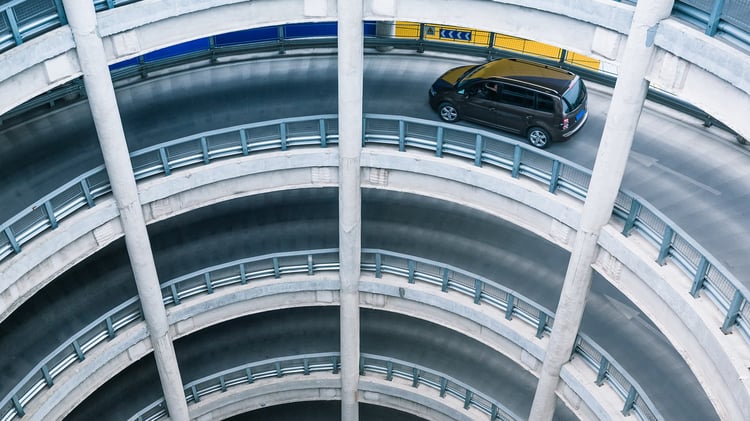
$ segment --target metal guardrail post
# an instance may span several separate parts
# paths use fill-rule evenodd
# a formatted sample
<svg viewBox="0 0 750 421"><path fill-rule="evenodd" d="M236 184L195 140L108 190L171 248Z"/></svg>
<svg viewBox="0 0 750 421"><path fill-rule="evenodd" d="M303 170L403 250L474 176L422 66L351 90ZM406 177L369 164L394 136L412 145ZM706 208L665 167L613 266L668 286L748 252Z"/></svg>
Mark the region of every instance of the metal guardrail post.
<svg viewBox="0 0 750 421"><path fill-rule="evenodd" d="M724 0L714 0L710 13L706 29L705 34L709 36L713 36L717 33L719 28L719 24L723 10L724 4Z"/></svg>
<svg viewBox="0 0 750 421"><path fill-rule="evenodd" d="M482 158L484 146L484 140L481 134L477 134L475 138L475 148L474 165L481 168L482 162Z"/></svg>
<svg viewBox="0 0 750 421"><path fill-rule="evenodd" d="M495 49L494 49L496 34L495 32L490 32L489 34L488 45L487 56L487 60L490 61L494 60L494 53Z"/></svg>
<svg viewBox="0 0 750 421"><path fill-rule="evenodd" d="M694 276L693 282L691 288L690 294L694 297L698 297L700 291L703 287L706 277L709 265L709 263L706 257L702 255Z"/></svg>
<svg viewBox="0 0 750 421"><path fill-rule="evenodd" d="M375 258L375 274L376 278L382 278L382 274L381 269L382 258L380 253L376 253Z"/></svg>
<svg viewBox="0 0 750 421"><path fill-rule="evenodd" d="M442 126L439 126L437 129L435 156L441 158L443 155L443 138L444 130Z"/></svg>
<svg viewBox="0 0 750 421"><path fill-rule="evenodd" d="M634 387L631 386L628 392L624 406L622 411L621 411L623 415L628 416L630 413L634 405L635 401L637 397L637 392Z"/></svg>
<svg viewBox="0 0 750 421"><path fill-rule="evenodd" d="M599 367L595 383L598 387L602 385L606 375L608 367L609 367L609 362L606 357L602 355L600 360Z"/></svg>
<svg viewBox="0 0 750 421"><path fill-rule="evenodd" d="M285 54L285 26L280 24L277 28L277 36L278 50L279 54Z"/></svg>
<svg viewBox="0 0 750 421"><path fill-rule="evenodd" d="M327 141L326 124L325 119L320 119L319 122L319 129L321 145L322 149L327 147Z"/></svg>
<svg viewBox="0 0 750 421"><path fill-rule="evenodd" d="M5 10L6 14L6 17L8 21L8 24L11 30L16 45L19 45L23 42L21 34L20 34L18 25L13 8L9 8Z"/></svg>
<svg viewBox="0 0 750 421"><path fill-rule="evenodd" d="M512 320L513 311L514 311L515 302L516 298L511 294L507 294L507 301L505 315L505 319L508 320Z"/></svg>
<svg viewBox="0 0 750 421"><path fill-rule="evenodd" d="M631 205L630 210L627 216L622 232L623 236L629 236L631 232L635 225L641 207L641 203L637 200L634 197L631 201Z"/></svg>
<svg viewBox="0 0 750 421"><path fill-rule="evenodd" d="M399 120L399 151L404 153L405 149L405 142L406 144L405 135L405 123L403 120Z"/></svg>
<svg viewBox="0 0 750 421"><path fill-rule="evenodd" d="M736 321L739 315L739 312L744 301L744 298L739 290L736 290L733 297L732 301L727 312L727 315L722 325L721 329L724 334L728 334L731 333L731 329L736 323Z"/></svg>
<svg viewBox="0 0 750 421"><path fill-rule="evenodd" d="M551 193L555 193L556 191L560 176L561 164L559 160L554 160L553 163L548 190Z"/></svg>
<svg viewBox="0 0 750 421"><path fill-rule="evenodd" d="M171 174L171 168L169 164L168 159L165 148L160 148L159 151L159 155L161 160L162 166L166 176L172 175Z"/></svg>
<svg viewBox="0 0 750 421"><path fill-rule="evenodd" d="M419 27L419 35L418 40L417 51L418 53L422 53L424 52L425 30L425 24L420 22Z"/></svg>
<svg viewBox="0 0 750 421"><path fill-rule="evenodd" d="M521 161L523 150L519 145L515 145L514 148L513 162L513 166L511 172L512 178L519 178L520 172Z"/></svg>
<svg viewBox="0 0 750 421"><path fill-rule="evenodd" d="M665 228L663 235L659 253L656 260L658 264L663 266L671 248L674 237L674 231L671 226L667 225Z"/></svg>

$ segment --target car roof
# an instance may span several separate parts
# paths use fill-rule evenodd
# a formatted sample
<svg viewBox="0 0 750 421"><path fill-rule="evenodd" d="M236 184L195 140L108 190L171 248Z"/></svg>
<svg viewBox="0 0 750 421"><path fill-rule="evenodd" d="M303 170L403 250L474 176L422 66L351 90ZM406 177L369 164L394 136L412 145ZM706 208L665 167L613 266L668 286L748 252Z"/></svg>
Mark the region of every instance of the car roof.
<svg viewBox="0 0 750 421"><path fill-rule="evenodd" d="M482 65L470 75L471 79L508 79L523 82L552 90L561 95L570 87L571 82L578 77L573 73L556 67L530 61L512 58L506 58L493 61Z"/></svg>

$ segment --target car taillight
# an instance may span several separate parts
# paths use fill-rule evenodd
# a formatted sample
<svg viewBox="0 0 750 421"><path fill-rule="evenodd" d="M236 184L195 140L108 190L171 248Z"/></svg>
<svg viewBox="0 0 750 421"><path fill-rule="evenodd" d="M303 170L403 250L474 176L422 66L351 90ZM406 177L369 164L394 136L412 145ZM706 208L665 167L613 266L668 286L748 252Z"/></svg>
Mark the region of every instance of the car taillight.
<svg viewBox="0 0 750 421"><path fill-rule="evenodd" d="M569 120L568 118L564 118L562 122L562 130L564 130L568 129L569 125Z"/></svg>

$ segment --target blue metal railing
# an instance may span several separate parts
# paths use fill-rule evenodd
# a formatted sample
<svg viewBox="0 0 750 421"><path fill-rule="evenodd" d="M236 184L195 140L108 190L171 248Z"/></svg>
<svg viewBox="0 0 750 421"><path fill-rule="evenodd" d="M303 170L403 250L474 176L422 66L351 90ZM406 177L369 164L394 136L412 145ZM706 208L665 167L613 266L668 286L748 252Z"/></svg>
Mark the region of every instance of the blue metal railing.
<svg viewBox="0 0 750 421"><path fill-rule="evenodd" d="M362 249L361 271L374 274L376 280L387 274L404 278L409 286L418 283L469 296L476 305L489 305L498 309L507 320L521 320L535 329L538 338L549 334L554 326L554 313L514 291L486 278L450 265L409 255L377 249ZM322 272L339 271L338 249L333 248L270 254L233 261L189 273L161 284L163 304L168 307L178 306L191 297L212 293L224 287L250 284L258 280L276 279L295 274L313 276ZM85 359L87 353L99 345L115 337L118 332L143 320L138 298L134 297L94 321L42 360L0 403L0 421L9 421L23 416L26 405L40 393L54 385L54 381L64 370ZM597 373L595 382L600 385L606 382L623 400L623 414L633 411L643 420L661 419L659 413L634 380L600 347L584 335L578 335L573 353L581 357ZM499 403L486 404L476 401L475 405L486 413L509 414ZM157 402L140 415L145 419L162 414L165 407ZM201 390L213 390L210 386L201 386ZM185 389L192 390L193 383Z"/></svg>
<svg viewBox="0 0 750 421"><path fill-rule="evenodd" d="M552 193L561 192L584 201L592 172L576 164L502 135L480 130L426 120L385 115L367 114L364 121L363 145L387 145L403 151L410 149L428 151L438 156L450 155L466 159L478 166L488 165L508 171L514 178L525 177L541 182ZM137 180L160 174L169 175L173 170L190 165L205 165L216 159L248 155L259 151L280 150L297 147L324 147L339 142L336 115L320 115L235 126L185 137L131 153L131 159ZM661 265L671 261L677 264L693 282L690 293L695 297L703 290L726 316L721 329L727 334L735 326L750 343L750 293L745 286L694 240L654 207L633 193L621 190L616 200L613 215L624 222L623 234L639 233L652 242L658 250L655 258ZM110 192L104 169L99 167L69 182L0 226L0 260L21 251L24 244L48 229L54 229L63 218L80 208L94 206L96 199Z"/></svg>

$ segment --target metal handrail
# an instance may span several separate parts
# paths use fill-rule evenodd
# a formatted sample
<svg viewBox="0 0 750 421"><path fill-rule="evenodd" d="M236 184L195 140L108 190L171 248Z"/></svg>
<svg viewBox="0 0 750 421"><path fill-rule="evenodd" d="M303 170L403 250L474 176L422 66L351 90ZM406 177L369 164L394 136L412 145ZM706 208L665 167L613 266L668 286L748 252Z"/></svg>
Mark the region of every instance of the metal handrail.
<svg viewBox="0 0 750 421"><path fill-rule="evenodd" d="M519 319L536 330L537 339L550 334L554 324L554 313L524 296L489 279L454 266L432 260L380 249L362 249L361 271L373 273L376 280L387 274L405 278L409 286L418 282L440 288L444 292L452 291L472 297L474 304L489 305L500 310L506 320ZM235 285L243 285L264 279L279 279L286 275L303 274L310 276L323 272L339 270L338 248L330 248L269 254L236 260L195 271L161 283L162 301L166 307L178 306L186 299L199 295L212 294L215 290ZM84 360L87 354L99 345L114 338L117 333L143 319L138 297L133 297L88 325L42 360L0 402L0 421L10 421L25 414L24 407L42 391L53 386L55 379L71 366ZM608 382L625 401L623 412L634 410L644 420L661 419L657 410L638 385L601 347L587 337L579 334L574 351L597 373L597 385L606 374ZM158 412L163 411L165 407L156 405Z"/></svg>

